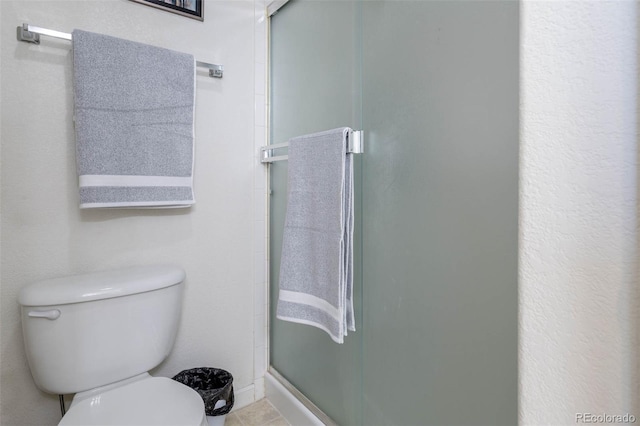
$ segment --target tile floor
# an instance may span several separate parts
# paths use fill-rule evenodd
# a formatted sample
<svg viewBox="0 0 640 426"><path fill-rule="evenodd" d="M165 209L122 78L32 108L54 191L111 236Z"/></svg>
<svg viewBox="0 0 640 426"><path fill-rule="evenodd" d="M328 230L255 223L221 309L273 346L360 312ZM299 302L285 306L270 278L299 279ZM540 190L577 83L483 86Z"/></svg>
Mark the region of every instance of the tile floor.
<svg viewBox="0 0 640 426"><path fill-rule="evenodd" d="M290 426L290 425L274 406L265 398L258 401L248 406L233 412L228 415L225 420L225 426Z"/></svg>

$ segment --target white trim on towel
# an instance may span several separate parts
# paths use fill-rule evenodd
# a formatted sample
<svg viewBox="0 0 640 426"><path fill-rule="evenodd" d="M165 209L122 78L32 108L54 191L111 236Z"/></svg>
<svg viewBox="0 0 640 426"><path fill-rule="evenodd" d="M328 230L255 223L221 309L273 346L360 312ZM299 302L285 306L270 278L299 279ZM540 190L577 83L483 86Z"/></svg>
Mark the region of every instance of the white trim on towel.
<svg viewBox="0 0 640 426"><path fill-rule="evenodd" d="M192 108L192 115L193 119L191 124L192 128L192 141L191 145L192 147L191 176L189 177L190 181L189 185L185 185L193 188L193 177L195 174L195 152L196 146L195 142L196 112L196 106L197 84L197 62L194 56L193 76L194 75L193 103ZM193 201L195 204L195 195L193 190L192 193Z"/></svg>
<svg viewBox="0 0 640 426"><path fill-rule="evenodd" d="M323 299L307 293L297 292L281 289L279 291L279 300L287 302L302 304L311 306L323 311L334 318L340 324L343 320L343 316L338 308L335 307L327 301Z"/></svg>
<svg viewBox="0 0 640 426"><path fill-rule="evenodd" d="M119 175L79 175L79 186L82 187L192 187L192 177L160 176Z"/></svg>
<svg viewBox="0 0 640 426"><path fill-rule="evenodd" d="M275 315L278 319L302 324L307 325L313 326L322 330L326 332L331 338L335 342L340 344L344 344L344 336L337 336L332 332L323 324L317 322L299 318L279 315Z"/></svg>
<svg viewBox="0 0 640 426"><path fill-rule="evenodd" d="M119 208L155 208L153 209L161 208L165 209L182 208L187 208L195 204L195 201L183 200L178 201L153 201L131 202L102 202L80 203L80 209L91 208L106 208L110 207Z"/></svg>

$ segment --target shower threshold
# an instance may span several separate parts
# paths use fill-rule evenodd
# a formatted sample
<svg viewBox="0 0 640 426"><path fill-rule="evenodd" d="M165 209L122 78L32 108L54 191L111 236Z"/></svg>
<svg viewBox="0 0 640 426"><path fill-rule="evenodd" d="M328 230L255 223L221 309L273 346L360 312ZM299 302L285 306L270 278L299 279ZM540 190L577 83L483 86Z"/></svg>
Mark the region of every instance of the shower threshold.
<svg viewBox="0 0 640 426"><path fill-rule="evenodd" d="M282 414L292 425L339 426L327 415L276 370L271 365L265 375L266 396L269 400Z"/></svg>

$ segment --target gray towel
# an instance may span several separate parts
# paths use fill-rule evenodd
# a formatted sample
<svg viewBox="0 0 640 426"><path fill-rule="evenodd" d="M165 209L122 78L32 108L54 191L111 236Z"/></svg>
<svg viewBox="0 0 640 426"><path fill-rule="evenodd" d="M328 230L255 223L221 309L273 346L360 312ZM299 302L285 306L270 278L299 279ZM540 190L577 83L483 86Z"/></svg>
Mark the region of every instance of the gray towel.
<svg viewBox="0 0 640 426"><path fill-rule="evenodd" d="M194 203L193 189L195 67L194 56L90 32L73 30L74 87L76 146L81 208L108 207L188 207Z"/></svg>
<svg viewBox="0 0 640 426"><path fill-rule="evenodd" d="M289 141L288 164L288 200L283 240L277 313L279 319L315 326L327 332L336 343L343 343L348 330L355 331L353 308L353 166L352 154L346 154L347 139L352 129L348 128L341 128L295 138Z"/></svg>

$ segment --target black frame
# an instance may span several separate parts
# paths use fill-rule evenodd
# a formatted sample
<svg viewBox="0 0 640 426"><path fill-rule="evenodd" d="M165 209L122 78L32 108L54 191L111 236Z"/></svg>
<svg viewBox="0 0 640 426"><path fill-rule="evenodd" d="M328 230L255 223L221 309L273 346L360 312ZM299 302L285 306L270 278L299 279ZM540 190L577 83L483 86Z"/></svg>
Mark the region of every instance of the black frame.
<svg viewBox="0 0 640 426"><path fill-rule="evenodd" d="M187 17L203 21L204 19L203 9L204 5L204 0L193 0L195 3L195 10L184 7L183 5L186 0L130 0L132 1L181 15Z"/></svg>

